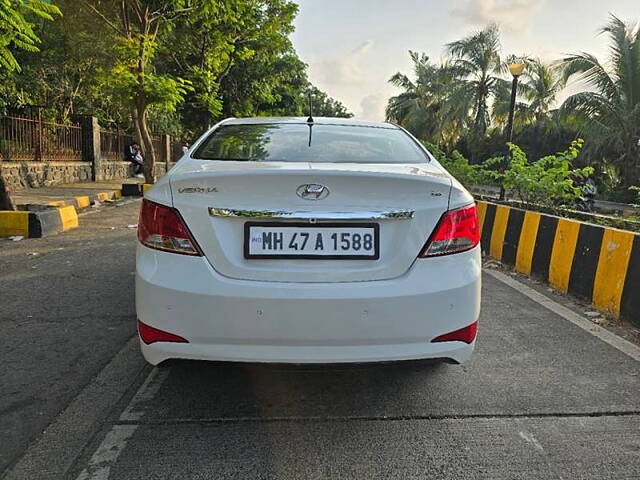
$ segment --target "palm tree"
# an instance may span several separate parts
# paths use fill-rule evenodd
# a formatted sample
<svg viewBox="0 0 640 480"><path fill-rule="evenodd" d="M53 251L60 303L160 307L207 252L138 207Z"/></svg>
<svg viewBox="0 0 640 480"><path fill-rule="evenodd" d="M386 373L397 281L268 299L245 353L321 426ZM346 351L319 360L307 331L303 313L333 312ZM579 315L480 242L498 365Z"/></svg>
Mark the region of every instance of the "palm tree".
<svg viewBox="0 0 640 480"><path fill-rule="evenodd" d="M462 39L446 45L446 51L452 57L451 64L454 74L461 80L457 86L449 95L446 103L449 109L460 111L464 110L471 118L470 125L475 138L479 139L484 136L490 123L490 105L494 97L504 90L506 81L499 77L506 69L500 58L500 41L498 28L494 23L483 30Z"/></svg>
<svg viewBox="0 0 640 480"><path fill-rule="evenodd" d="M533 125L537 128L543 130L551 127L557 110L553 108L558 95L566 85L566 80L561 69L557 65L547 64L536 58L527 58L525 70L518 84L518 96L519 100L516 104L517 114L514 119L514 128L518 131L528 125ZM504 125L508 116L510 100L511 89L501 86L500 90L496 95L493 111L494 120L499 124Z"/></svg>
<svg viewBox="0 0 640 480"><path fill-rule="evenodd" d="M532 121L543 123L548 120L551 114L558 95L564 88L566 84L566 79L562 74L561 70L555 65L547 64L538 59L533 59L527 62L526 68L521 83L523 92L523 96L528 102L527 112L532 117Z"/></svg>
<svg viewBox="0 0 640 480"><path fill-rule="evenodd" d="M607 65L601 64L595 56L582 52L568 56L561 61L565 71L565 78L574 77L585 82L590 89L570 96L564 102L561 109L565 112L582 114L587 119L583 130L589 140L587 153L594 159L601 160L607 155L612 155L614 164L619 168L626 186L640 181L640 34L637 26L625 23L612 14L608 23L601 31L610 37L610 56Z"/></svg>
<svg viewBox="0 0 640 480"><path fill-rule="evenodd" d="M445 105L445 101L457 80L454 76L450 65L445 64L439 65L432 63L427 55L409 51L414 66L415 82L407 76L399 72L393 75L389 82L405 91L389 99L386 109L386 120L397 123L413 133L419 139L450 147L456 143L462 131L462 120L464 116Z"/></svg>

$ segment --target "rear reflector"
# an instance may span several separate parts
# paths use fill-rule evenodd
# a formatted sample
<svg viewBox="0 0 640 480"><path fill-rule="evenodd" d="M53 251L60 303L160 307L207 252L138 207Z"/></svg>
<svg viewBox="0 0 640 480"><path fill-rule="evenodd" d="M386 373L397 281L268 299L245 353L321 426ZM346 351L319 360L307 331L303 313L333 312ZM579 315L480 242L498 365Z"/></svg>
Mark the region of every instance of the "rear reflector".
<svg viewBox="0 0 640 480"><path fill-rule="evenodd" d="M446 212L440 220L435 230L425 245L419 256L420 258L445 255L462 252L474 248L480 242L480 237L476 206L474 204L469 206Z"/></svg>
<svg viewBox="0 0 640 480"><path fill-rule="evenodd" d="M478 320L472 324L466 327L441 335L430 341L433 343L455 341L460 341L469 344L475 340L477 332L478 324Z"/></svg>
<svg viewBox="0 0 640 480"><path fill-rule="evenodd" d="M150 344L156 342L190 343L185 339L177 335L161 330L152 327L145 324L138 320L138 330L140 337L145 344Z"/></svg>
<svg viewBox="0 0 640 480"><path fill-rule="evenodd" d="M138 230L138 238L141 243L150 248L175 253L197 256L202 256L201 252L178 211L172 208L143 199L139 217Z"/></svg>

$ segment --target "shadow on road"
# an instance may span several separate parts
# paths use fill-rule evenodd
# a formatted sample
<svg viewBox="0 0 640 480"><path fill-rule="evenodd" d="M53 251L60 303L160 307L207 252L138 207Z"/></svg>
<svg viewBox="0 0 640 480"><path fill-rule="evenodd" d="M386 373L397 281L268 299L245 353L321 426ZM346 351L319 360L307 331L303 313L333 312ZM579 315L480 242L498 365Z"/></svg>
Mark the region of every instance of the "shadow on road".
<svg viewBox="0 0 640 480"><path fill-rule="evenodd" d="M417 393L422 397L431 383L437 388L437 378L447 374L448 370L462 367L430 361L416 361L381 364L303 365L271 365L181 361L168 364L169 375L164 384L147 407L148 419L163 420L210 420L305 418L391 416L409 415L413 409L405 410L402 405L412 404L411 397ZM422 385L416 393L416 385Z"/></svg>

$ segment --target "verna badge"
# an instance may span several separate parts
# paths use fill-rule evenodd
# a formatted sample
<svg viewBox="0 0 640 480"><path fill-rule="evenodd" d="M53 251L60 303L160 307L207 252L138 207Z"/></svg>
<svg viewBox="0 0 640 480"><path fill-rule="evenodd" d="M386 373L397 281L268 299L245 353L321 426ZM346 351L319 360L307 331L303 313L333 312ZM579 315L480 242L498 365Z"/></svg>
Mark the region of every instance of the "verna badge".
<svg viewBox="0 0 640 480"><path fill-rule="evenodd" d="M308 200L320 200L325 198L330 194L329 190L326 186L319 184L303 184L298 187L296 191L297 195L301 198Z"/></svg>
<svg viewBox="0 0 640 480"><path fill-rule="evenodd" d="M211 193L218 192L217 188L215 187L203 187L195 186L193 187L183 187L178 189L178 193Z"/></svg>

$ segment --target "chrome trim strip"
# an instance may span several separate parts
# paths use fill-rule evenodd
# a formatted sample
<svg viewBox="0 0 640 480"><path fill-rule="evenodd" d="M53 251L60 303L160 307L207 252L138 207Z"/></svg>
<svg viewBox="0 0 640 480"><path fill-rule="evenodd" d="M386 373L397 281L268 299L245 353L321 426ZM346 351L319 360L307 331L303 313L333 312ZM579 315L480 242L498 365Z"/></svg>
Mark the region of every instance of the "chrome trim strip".
<svg viewBox="0 0 640 480"><path fill-rule="evenodd" d="M413 218L415 211L411 210L405 210L393 209L381 211L330 212L308 211L293 211L281 210L277 211L269 210L247 210L213 207L209 207L209 212L210 216L223 217L260 218L289 219L322 220L368 220L391 219L409 219Z"/></svg>

